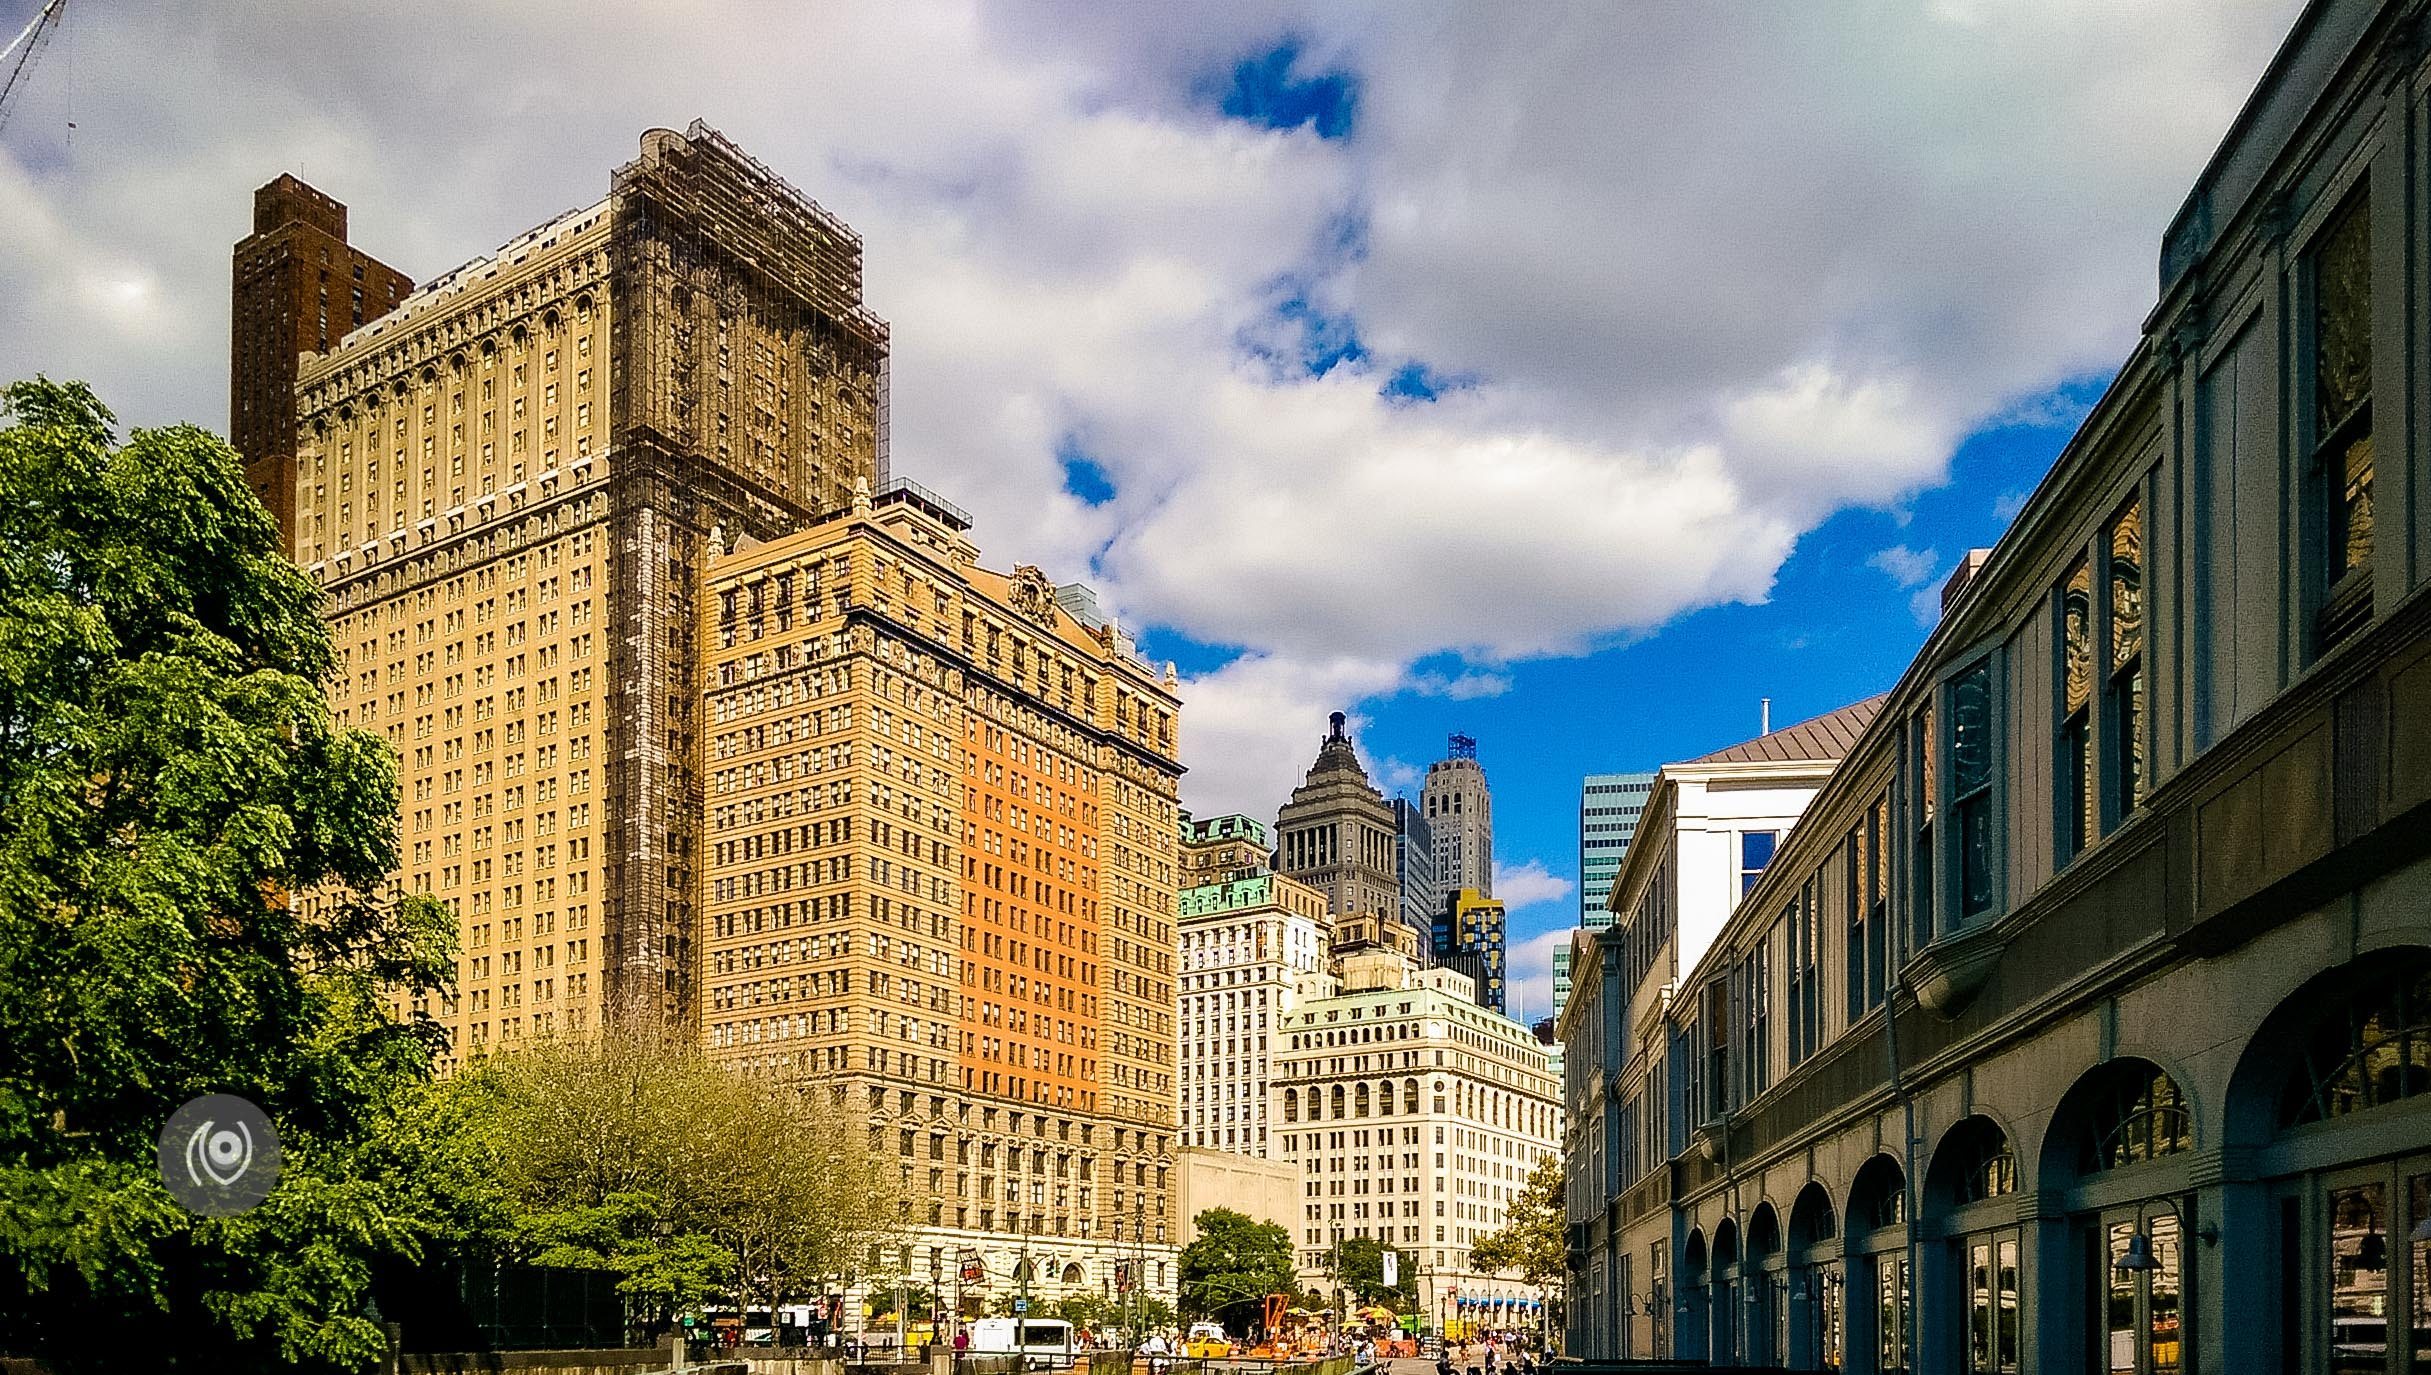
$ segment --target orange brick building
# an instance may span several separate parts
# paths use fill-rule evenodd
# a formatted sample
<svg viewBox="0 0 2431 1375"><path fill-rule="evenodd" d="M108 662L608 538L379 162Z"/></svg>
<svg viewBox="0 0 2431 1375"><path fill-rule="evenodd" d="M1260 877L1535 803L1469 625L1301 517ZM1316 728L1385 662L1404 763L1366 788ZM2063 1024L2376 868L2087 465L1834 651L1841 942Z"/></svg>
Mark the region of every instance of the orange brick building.
<svg viewBox="0 0 2431 1375"><path fill-rule="evenodd" d="M781 538L712 554L702 590L704 847L702 1032L711 1053L754 1072L837 1079L899 1162L917 1233L894 1263L915 1278L977 1262L985 1285L1008 1286L1026 1245L1036 1294L1111 1293L1117 1261L1142 1262L1149 1287L1171 1293L1179 1221L1171 1212L1177 1053L1174 1033L1178 815L1177 707L1171 670L1154 671L1076 588L1057 589L1032 567L1006 574L979 567L960 511L910 483L897 483L844 515Z"/></svg>

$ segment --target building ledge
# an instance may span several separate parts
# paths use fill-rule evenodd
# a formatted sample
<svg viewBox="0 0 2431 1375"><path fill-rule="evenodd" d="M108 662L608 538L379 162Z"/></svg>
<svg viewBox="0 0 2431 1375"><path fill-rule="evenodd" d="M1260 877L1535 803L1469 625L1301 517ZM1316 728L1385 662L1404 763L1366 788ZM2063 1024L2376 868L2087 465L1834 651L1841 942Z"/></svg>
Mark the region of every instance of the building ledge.
<svg viewBox="0 0 2431 1375"><path fill-rule="evenodd" d="M1955 1017L1984 985L2009 942L2009 923L1987 919L1973 924L1924 947L1909 961L1902 980L1913 992L1920 1006L1947 1020Z"/></svg>

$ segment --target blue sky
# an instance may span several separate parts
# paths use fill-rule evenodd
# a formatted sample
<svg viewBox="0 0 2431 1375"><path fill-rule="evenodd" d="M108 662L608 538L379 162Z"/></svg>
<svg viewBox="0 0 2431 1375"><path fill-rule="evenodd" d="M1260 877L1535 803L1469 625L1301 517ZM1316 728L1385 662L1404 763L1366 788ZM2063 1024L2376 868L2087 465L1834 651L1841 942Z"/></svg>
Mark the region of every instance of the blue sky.
<svg viewBox="0 0 2431 1375"><path fill-rule="evenodd" d="M609 0L371 7L265 0L196 18L173 0L78 6L0 138L0 374L84 377L130 422L225 421L228 246L248 232L251 187L293 170L350 206L353 241L423 280L603 193L644 129L704 119L852 225L864 239L867 304L891 323L893 466L971 509L984 561L1086 582L1184 679L1185 802L1272 817L1339 707L1386 779L1413 777L1454 729L1475 735L1496 788L1508 896L1573 882L1578 775L1686 757L1751 734L1763 695L1783 724L1887 686L1924 633L1914 610L1965 547L1990 542L2135 338L2152 301L2158 237L2294 16L2299 0L1712 6L1073 6L1058 0L784 7L731 16ZM1564 892L1519 911L1523 937L1570 917ZM447 44L449 83L393 57Z"/></svg>

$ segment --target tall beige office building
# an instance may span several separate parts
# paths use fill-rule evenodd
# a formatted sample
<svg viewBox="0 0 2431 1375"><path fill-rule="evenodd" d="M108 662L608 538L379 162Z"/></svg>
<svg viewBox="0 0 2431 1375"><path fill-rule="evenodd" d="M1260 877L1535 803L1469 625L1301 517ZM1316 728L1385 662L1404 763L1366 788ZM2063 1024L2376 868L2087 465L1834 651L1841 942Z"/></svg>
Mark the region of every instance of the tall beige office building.
<svg viewBox="0 0 2431 1375"><path fill-rule="evenodd" d="M406 886L438 895L461 920L460 988L430 1011L453 1036L452 1055L590 1027L612 1011L692 1021L700 822L698 584L708 531L770 539L842 509L883 467L885 326L862 306L860 244L850 229L714 132L696 123L687 133L651 130L601 202L562 215L428 284L298 367L295 556L326 587L339 666L330 696L339 722L382 731L400 753Z"/></svg>
<svg viewBox="0 0 2431 1375"><path fill-rule="evenodd" d="M1306 776L1277 814L1275 870L1322 891L1333 920L1337 944L1390 944L1416 957L1424 952L1424 936L1401 923L1396 828L1392 810L1370 781L1351 741L1344 712L1330 713L1328 731Z"/></svg>
<svg viewBox="0 0 2431 1375"><path fill-rule="evenodd" d="M965 1300L1006 1291L1025 1252L1036 1297L1112 1293L1117 1261L1140 1262L1150 1290L1171 1296L1178 1240L1175 1189L1178 710L1171 669L1152 670L1114 625L1081 621L1036 568L982 569L961 511L914 484L900 482L797 534L720 553L715 531L701 606L706 831L703 1035L713 1055L753 1071L837 1082L900 1165L916 1233L886 1267L951 1280L975 1263Z"/></svg>

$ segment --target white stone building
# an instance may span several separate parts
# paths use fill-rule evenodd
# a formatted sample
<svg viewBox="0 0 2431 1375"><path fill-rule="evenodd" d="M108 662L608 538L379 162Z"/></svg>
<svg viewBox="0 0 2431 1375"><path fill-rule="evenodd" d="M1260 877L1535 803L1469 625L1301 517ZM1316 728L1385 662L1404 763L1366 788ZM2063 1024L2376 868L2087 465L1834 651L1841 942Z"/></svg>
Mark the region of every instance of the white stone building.
<svg viewBox="0 0 2431 1375"><path fill-rule="evenodd" d="M1259 875L1184 889L1180 895L1180 1143L1260 1158L1268 1155L1268 1071L1276 1021L1295 1005L1297 983L1325 971L1331 928L1325 894L1314 887L1280 874Z"/></svg>
<svg viewBox="0 0 2431 1375"><path fill-rule="evenodd" d="M1477 1272L1470 1263L1469 1246L1504 1225L1506 1210L1539 1159L1556 1151L1560 1136L1559 1091L1544 1048L1523 1025L1476 1005L1469 978L1446 968L1423 969L1389 951L1370 950L1344 957L1340 993L1310 1000L1280 1020L1270 1093L1276 1154L1302 1167L1304 1207L1294 1238L1304 1284L1322 1291L1333 1288L1328 1256L1341 1241L1366 1234L1415 1258L1420 1302L1433 1323L1441 1323L1455 1302L1500 1304L1459 1316L1518 1325L1536 1292L1517 1276Z"/></svg>

